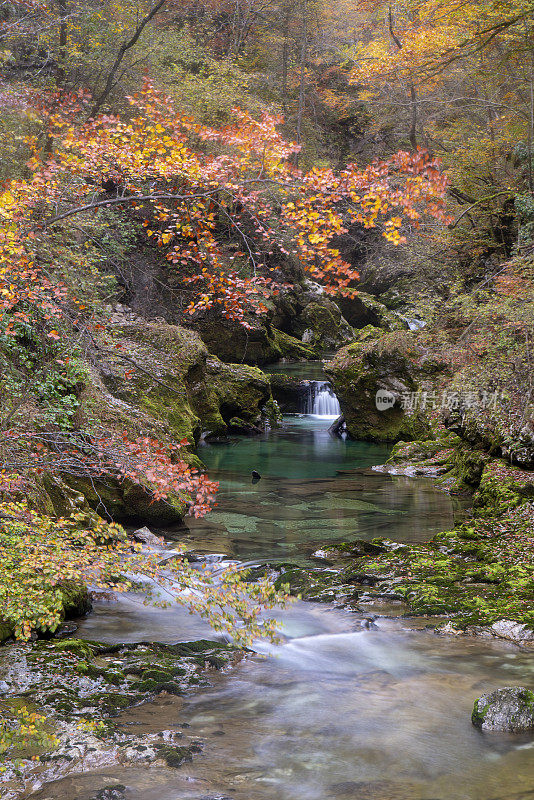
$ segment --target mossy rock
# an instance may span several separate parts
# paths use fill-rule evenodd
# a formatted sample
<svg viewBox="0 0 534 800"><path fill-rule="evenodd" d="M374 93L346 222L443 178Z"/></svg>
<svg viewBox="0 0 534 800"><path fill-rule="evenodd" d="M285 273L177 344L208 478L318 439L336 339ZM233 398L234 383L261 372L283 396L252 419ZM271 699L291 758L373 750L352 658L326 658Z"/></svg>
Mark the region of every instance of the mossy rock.
<svg viewBox="0 0 534 800"><path fill-rule="evenodd" d="M488 463L487 459L478 484L478 490L474 497L474 510L476 515L482 517L493 517L504 513L510 509L518 507L528 500L534 500L534 474L512 466L504 462L495 460Z"/></svg>
<svg viewBox="0 0 534 800"><path fill-rule="evenodd" d="M274 373L269 375L272 394L273 398L284 412L297 412L300 407L301 401L307 391L307 389L301 380L292 376L282 373Z"/></svg>
<svg viewBox="0 0 534 800"><path fill-rule="evenodd" d="M191 321L191 325L197 330L210 353L227 363L244 363L254 365L261 365L274 362L280 359L281 352L269 323L269 314L265 320L253 315L249 316L247 320L249 327L245 328L240 322L225 318L218 308L214 308Z"/></svg>
<svg viewBox="0 0 534 800"><path fill-rule="evenodd" d="M301 335L302 340L315 350L321 352L331 350L354 340L354 331L344 318L338 306L326 297L319 297L306 304L299 318L294 330Z"/></svg>
<svg viewBox="0 0 534 800"><path fill-rule="evenodd" d="M99 647L99 643L92 643L88 641L74 638L62 639L52 642L48 645L48 649L53 649L56 653L67 652L75 654L81 659L91 659L95 654Z"/></svg>
<svg viewBox="0 0 534 800"><path fill-rule="evenodd" d="M243 422L245 427L259 424L262 414L262 409L271 397L269 378L259 368L241 364L227 364L211 356L206 363L204 380L193 387L191 391L192 404L202 421L203 430L213 435L223 435L228 431L231 420L237 418Z"/></svg>
<svg viewBox="0 0 534 800"><path fill-rule="evenodd" d="M168 766L176 768L193 760L193 754L200 751L200 746L175 746L167 744L162 744L157 746L158 754L161 758L163 758Z"/></svg>
<svg viewBox="0 0 534 800"><path fill-rule="evenodd" d="M534 730L534 691L521 687L503 687L480 697L475 700L471 718L473 725L484 731L504 731L512 733L521 733Z"/></svg>
<svg viewBox="0 0 534 800"><path fill-rule="evenodd" d="M353 344L341 349L332 360L326 364L325 371L331 379L334 390L339 400L349 435L355 439L382 442L393 442L427 438L430 426L427 416L416 411L412 413L402 408L402 397L418 391L418 369L409 351L410 337L406 334L406 341L401 341L391 333L375 341ZM377 408L376 398L379 391L386 391L393 399L393 404L384 410Z"/></svg>
<svg viewBox="0 0 534 800"><path fill-rule="evenodd" d="M358 290L357 294L352 297L340 299L339 304L345 318L353 328L365 330L372 328L388 331L408 329L407 323L385 305L370 294L363 291Z"/></svg>
<svg viewBox="0 0 534 800"><path fill-rule="evenodd" d="M186 498L181 496L176 493L170 492L164 500L154 500L150 485L144 486L127 480L120 482L113 479L99 480L77 477L68 477L69 482L78 492L83 493L91 507L102 517L125 523L143 523L149 525L162 526L182 521L186 513L187 507Z"/></svg>
<svg viewBox="0 0 534 800"><path fill-rule="evenodd" d="M313 360L319 358L320 349L314 345L313 341L309 342L304 342L282 331L273 328L272 331L274 341L279 353L279 358L301 361L302 360Z"/></svg>

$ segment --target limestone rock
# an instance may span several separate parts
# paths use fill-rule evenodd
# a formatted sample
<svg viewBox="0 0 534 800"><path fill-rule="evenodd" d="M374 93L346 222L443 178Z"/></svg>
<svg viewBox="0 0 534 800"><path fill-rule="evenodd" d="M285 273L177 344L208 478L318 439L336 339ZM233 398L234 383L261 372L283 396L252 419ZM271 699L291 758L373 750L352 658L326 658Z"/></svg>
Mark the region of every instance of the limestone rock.
<svg viewBox="0 0 534 800"><path fill-rule="evenodd" d="M355 439L386 442L424 438L428 425L427 417L416 409L412 412L403 408L403 398L408 398L430 380L426 366L417 364L419 354L411 332L388 333L376 340L355 343L341 349L330 362L326 364L325 371L330 377L344 415L348 433ZM378 393L389 399L391 404L381 407L377 402Z"/></svg>
<svg viewBox="0 0 534 800"><path fill-rule="evenodd" d="M518 644L530 644L534 645L534 630L526 625L510 620L499 620L491 626L492 633L499 638L503 638Z"/></svg>
<svg viewBox="0 0 534 800"><path fill-rule="evenodd" d="M369 294L358 290L358 294L353 297L341 299L339 304L345 318L354 328L361 329L370 326L388 331L407 329L408 325L401 317L388 309L385 305Z"/></svg>
<svg viewBox="0 0 534 800"><path fill-rule="evenodd" d="M519 733L534 730L534 692L522 687L505 687L482 696L475 701L472 716L472 723L483 731L505 731L513 733Z"/></svg>

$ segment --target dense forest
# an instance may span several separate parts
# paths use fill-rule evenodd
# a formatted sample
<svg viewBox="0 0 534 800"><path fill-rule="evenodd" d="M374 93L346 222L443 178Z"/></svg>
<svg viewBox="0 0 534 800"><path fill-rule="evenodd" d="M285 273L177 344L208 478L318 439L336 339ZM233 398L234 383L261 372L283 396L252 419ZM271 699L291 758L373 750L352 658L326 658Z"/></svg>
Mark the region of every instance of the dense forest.
<svg viewBox="0 0 534 800"><path fill-rule="evenodd" d="M42 784L105 765L68 756L77 735L107 750L107 765L126 762L124 732L110 721L118 711L166 694L186 694L205 678L204 667L229 668L262 636L278 648L285 637L273 616L311 601L334 604L369 614L390 600L458 642L468 634L526 649L534 643L534 21L532 2L333 0L120 0L6 0L0 4L0 364L0 751L6 760L4 798L31 797ZM454 520L430 521L430 509L391 529L374 522L363 538L349 511L343 511L343 536L316 538L300 560L260 557L252 545L232 550L228 542L258 502L227 494L234 449L250 454L245 480L290 505L275 477L298 496L299 462L284 476L259 446L276 447L299 417L328 417L324 440L347 454L335 473L375 466L375 478L414 488L433 480L432 502L450 502ZM182 644L126 639L122 651L92 635L73 638L78 620L121 594L162 610L177 603L209 624L216 638ZM483 730L534 731L533 696L526 670L513 678L513 693L476 704L472 722ZM96 800L165 797L125 788L69 787L34 797ZM154 761L174 768L203 747L169 739L147 744ZM216 541L231 562L213 571L194 534L222 517ZM327 484L286 518L319 530L316 504ZM418 792L358 785L362 797L420 799ZM469 800L501 795L478 786L456 796L432 785L432 797ZM526 798L534 777L531 770L524 778L503 800ZM92 682L92 703L76 703L81 679ZM349 797L342 789L328 795L318 782L305 797ZM359 488L346 506L364 514L366 500ZM16 681L12 669L23 658L28 679ZM246 786L247 800L275 797ZM56 680L62 674L70 687L66 700ZM277 798L301 798L278 786Z"/></svg>

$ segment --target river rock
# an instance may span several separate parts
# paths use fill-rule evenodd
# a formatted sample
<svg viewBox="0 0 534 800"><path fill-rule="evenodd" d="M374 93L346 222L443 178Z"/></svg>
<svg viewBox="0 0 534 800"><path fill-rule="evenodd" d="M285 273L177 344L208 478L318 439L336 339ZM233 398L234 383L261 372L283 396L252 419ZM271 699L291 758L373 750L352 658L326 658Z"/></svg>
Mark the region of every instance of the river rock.
<svg viewBox="0 0 534 800"><path fill-rule="evenodd" d="M100 790L96 794L92 800L124 800L126 788L124 785L120 784L113 785L107 786Z"/></svg>
<svg viewBox="0 0 534 800"><path fill-rule="evenodd" d="M491 630L495 636L506 639L518 644L527 644L534 645L534 630L530 627L512 620L499 620L491 625Z"/></svg>
<svg viewBox="0 0 534 800"><path fill-rule="evenodd" d="M484 731L503 731L518 733L534 730L534 692L522 687L505 687L482 696L475 701L471 719L474 725Z"/></svg>
<svg viewBox="0 0 534 800"><path fill-rule="evenodd" d="M144 526L133 532L132 536L135 541L151 546L161 546L162 542L162 539L151 532L148 527Z"/></svg>

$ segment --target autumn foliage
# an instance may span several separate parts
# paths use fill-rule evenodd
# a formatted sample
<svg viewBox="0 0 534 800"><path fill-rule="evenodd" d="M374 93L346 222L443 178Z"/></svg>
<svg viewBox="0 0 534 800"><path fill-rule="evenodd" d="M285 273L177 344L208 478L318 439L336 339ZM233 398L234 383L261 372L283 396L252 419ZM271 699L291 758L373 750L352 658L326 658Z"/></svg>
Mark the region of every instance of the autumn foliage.
<svg viewBox="0 0 534 800"><path fill-rule="evenodd" d="M443 220L446 180L437 163L424 151L402 152L359 170L353 163L337 174L332 169L315 169L305 175L293 166L292 157L300 148L284 141L277 130L281 120L265 113L259 121L237 110L235 125L218 130L201 127L173 110L170 100L146 80L142 91L131 98L132 117L128 122L105 114L80 125L76 119L83 110L83 96L48 115L49 133L55 144L53 156L42 155L34 142L34 155L28 164L33 173L30 181L13 181L0 198L5 225L3 261L10 264L2 292L5 304L17 303L32 274L32 243L65 218L114 205L149 214L145 224L147 236L165 250L167 259L194 272L185 279L199 286L199 296L190 304L190 314L220 303L227 317L243 321L246 309L262 313L262 301L272 283L269 272L273 254L291 254L329 293L347 294L358 273L342 257L332 241L356 222L366 228L377 227L394 245L404 241L404 227L416 227L425 215ZM239 241L245 265L241 272L229 268L217 234L220 224L230 225ZM217 144L217 152L202 152L201 142ZM45 279L30 293L51 291ZM102 185L109 188L107 195L98 194Z"/></svg>
<svg viewBox="0 0 534 800"><path fill-rule="evenodd" d="M164 607L176 602L207 619L215 630L231 632L237 644L247 644L257 635L275 637L274 622L261 619L262 610L285 601L266 579L247 586L235 569L228 569L218 576L211 575L207 570L194 570L178 551L174 559L162 563L160 554L143 552L141 546L128 539L120 526L83 513L66 519L54 520L30 510L22 503L0 503L0 607L4 623L11 626L18 637L28 638L32 630L55 630L62 620L66 593L74 587L89 585L94 589L105 588L118 592L135 591L143 601Z"/></svg>

